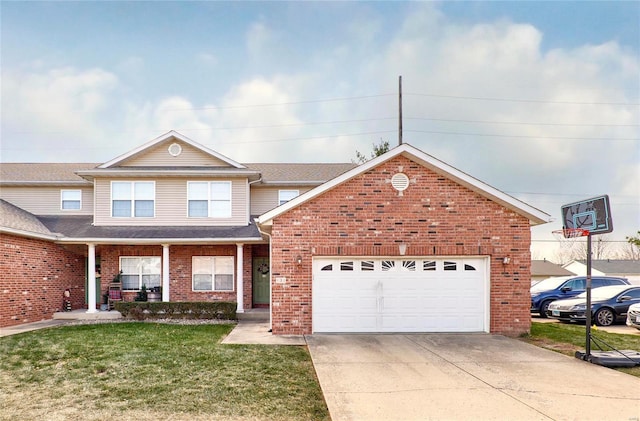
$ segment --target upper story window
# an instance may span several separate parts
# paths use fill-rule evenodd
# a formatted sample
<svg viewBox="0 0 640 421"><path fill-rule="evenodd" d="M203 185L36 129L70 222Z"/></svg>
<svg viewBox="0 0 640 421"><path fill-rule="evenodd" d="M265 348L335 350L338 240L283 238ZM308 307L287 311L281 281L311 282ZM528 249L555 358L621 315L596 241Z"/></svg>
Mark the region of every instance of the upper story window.
<svg viewBox="0 0 640 421"><path fill-rule="evenodd" d="M61 190L61 210L81 210L81 202L82 194L81 190Z"/></svg>
<svg viewBox="0 0 640 421"><path fill-rule="evenodd" d="M114 182L111 183L112 211L112 217L154 217L155 209L155 182L151 181L138 182L122 181Z"/></svg>
<svg viewBox="0 0 640 421"><path fill-rule="evenodd" d="M232 213L231 210L231 181L212 181L210 182L188 182L188 217L195 217L230 218Z"/></svg>
<svg viewBox="0 0 640 421"><path fill-rule="evenodd" d="M299 195L299 190L279 190L279 205L282 205L287 202L291 200Z"/></svg>

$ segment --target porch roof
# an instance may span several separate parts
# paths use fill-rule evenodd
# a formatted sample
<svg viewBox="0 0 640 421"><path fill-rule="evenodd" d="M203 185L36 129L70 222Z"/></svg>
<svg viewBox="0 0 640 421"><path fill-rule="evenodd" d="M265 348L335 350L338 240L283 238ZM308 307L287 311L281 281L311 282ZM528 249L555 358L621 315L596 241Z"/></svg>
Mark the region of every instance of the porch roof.
<svg viewBox="0 0 640 421"><path fill-rule="evenodd" d="M146 243L151 243L155 244L165 242L174 243L225 243L250 242L255 243L264 241L255 223L244 226L93 226L93 216L77 216L38 216L39 220L52 232L62 236L58 238L58 242L71 243L111 243L124 244L135 243L139 244Z"/></svg>

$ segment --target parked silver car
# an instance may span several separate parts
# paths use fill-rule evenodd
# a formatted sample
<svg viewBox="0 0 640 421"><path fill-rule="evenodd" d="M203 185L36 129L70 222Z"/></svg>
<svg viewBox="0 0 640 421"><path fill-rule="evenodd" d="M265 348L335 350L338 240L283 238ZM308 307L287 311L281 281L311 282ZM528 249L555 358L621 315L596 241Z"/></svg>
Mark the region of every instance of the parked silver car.
<svg viewBox="0 0 640 421"><path fill-rule="evenodd" d="M636 304L634 304L630 306L627 313L627 317L626 324L631 327L634 327L640 330L640 303Z"/></svg>

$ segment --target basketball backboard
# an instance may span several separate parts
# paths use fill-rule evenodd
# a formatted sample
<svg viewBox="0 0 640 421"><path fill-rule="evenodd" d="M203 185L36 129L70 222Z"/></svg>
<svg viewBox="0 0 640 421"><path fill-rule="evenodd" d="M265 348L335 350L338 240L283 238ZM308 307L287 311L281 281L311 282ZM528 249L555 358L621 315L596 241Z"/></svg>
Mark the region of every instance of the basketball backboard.
<svg viewBox="0 0 640 421"><path fill-rule="evenodd" d="M562 206L562 217L563 229L567 230L578 229L588 230L591 235L596 234L600 234L612 232L613 230L609 201L609 197L606 195L601 196L569 204Z"/></svg>

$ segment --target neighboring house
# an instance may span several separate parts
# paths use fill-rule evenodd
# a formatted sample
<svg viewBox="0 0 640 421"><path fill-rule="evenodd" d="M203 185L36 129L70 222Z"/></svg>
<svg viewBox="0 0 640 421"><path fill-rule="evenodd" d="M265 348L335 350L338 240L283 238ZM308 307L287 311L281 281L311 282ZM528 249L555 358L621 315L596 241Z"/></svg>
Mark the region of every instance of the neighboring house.
<svg viewBox="0 0 640 421"><path fill-rule="evenodd" d="M517 335L529 330L530 226L547 222L550 216L406 144L364 164L240 164L172 131L104 164L3 164L0 183L3 215L0 231L3 255L0 277L1 300L0 327L49 317L60 308L64 289L71 289L75 308L84 307L94 313L110 280L120 272L126 301L132 300L142 285L161 288L163 301L236 301L240 312L256 307L270 307L274 334L306 334L316 332L488 332Z"/></svg>
<svg viewBox="0 0 640 421"><path fill-rule="evenodd" d="M531 273L531 278L532 284L550 277L569 276L576 275L572 272L559 265L545 259L543 260L532 260Z"/></svg>
<svg viewBox="0 0 640 421"><path fill-rule="evenodd" d="M593 259L591 263L592 275L625 277L633 284L640 285L640 260L615 260L611 259L597 260ZM587 268L587 264L586 260L575 260L563 266L566 269L578 275L586 276Z"/></svg>

